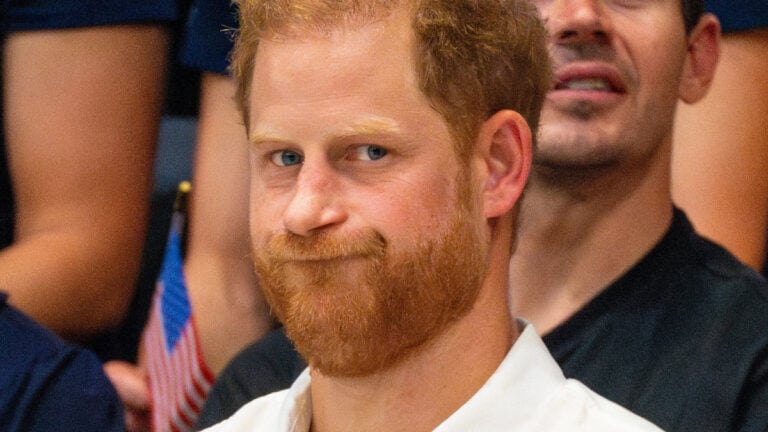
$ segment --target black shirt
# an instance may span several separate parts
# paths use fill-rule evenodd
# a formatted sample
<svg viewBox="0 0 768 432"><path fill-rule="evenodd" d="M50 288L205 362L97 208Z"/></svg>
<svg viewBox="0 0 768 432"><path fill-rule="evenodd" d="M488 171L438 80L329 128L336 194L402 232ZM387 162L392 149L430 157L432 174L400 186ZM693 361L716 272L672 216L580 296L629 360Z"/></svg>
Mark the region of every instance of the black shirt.
<svg viewBox="0 0 768 432"><path fill-rule="evenodd" d="M762 277L738 261L724 249L698 236L683 213L676 209L671 228L658 245L635 266L564 323L543 338L567 377L578 379L598 393L626 407L668 431L768 431L768 287Z"/></svg>

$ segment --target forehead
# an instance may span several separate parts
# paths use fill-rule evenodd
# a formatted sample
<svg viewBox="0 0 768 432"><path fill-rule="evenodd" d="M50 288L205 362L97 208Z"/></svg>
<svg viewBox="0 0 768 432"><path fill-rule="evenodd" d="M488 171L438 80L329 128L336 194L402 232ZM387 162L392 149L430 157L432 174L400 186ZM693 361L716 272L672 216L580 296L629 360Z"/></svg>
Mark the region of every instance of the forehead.
<svg viewBox="0 0 768 432"><path fill-rule="evenodd" d="M432 116L437 115L419 88L415 70L414 37L409 17L402 14L396 14L368 24L321 33L310 31L302 35L294 31L290 37L273 37L262 40L255 58L251 95L251 123L254 133L260 133L259 128L271 128L278 124L295 127L309 115L315 121L344 121L368 125L384 122L391 124L402 122L404 113L417 112Z"/></svg>
<svg viewBox="0 0 768 432"><path fill-rule="evenodd" d="M397 65L405 66L399 72L413 69L413 32L410 25L410 19L400 11L384 17L364 22L353 20L341 22L334 26L319 28L315 25L293 25L278 32L270 32L262 38L256 54L254 74L256 78L270 79L272 85L282 82L281 77L288 79L317 71L322 73L325 66L334 65L340 75L353 65L357 68L363 68L370 74L375 74L377 69Z"/></svg>

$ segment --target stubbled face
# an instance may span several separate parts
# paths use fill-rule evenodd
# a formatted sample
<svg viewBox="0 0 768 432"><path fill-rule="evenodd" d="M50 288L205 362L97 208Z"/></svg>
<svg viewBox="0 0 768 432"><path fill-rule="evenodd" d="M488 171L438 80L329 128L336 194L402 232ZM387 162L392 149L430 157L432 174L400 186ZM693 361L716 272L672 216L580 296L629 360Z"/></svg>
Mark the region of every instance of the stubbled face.
<svg viewBox="0 0 768 432"><path fill-rule="evenodd" d="M407 17L395 16L362 28L340 32L331 36L263 40L256 58L251 99L250 136L252 144L251 225L254 259L260 282L276 316L282 321L298 349L313 368L331 376L361 376L389 367L421 348L472 307L484 277L488 241L481 223L478 186L466 164L457 161L446 123L418 90L412 59L413 41Z"/></svg>
<svg viewBox="0 0 768 432"><path fill-rule="evenodd" d="M582 169L614 166L649 158L661 145L670 144L672 124L686 51L686 39L679 0L534 0L550 32L550 47L556 79L555 87L549 92L543 109L539 145L535 163L540 167Z"/></svg>

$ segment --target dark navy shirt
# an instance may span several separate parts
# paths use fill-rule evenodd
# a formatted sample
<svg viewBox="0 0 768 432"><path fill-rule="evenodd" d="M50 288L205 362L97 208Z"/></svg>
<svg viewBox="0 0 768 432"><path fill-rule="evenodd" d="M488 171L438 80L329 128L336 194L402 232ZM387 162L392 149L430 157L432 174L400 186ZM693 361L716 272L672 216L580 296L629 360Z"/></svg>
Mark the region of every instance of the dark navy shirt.
<svg viewBox="0 0 768 432"><path fill-rule="evenodd" d="M8 304L6 294L0 292L0 430L7 432L76 432L108 432L124 430L121 403L114 389L103 371L101 363L93 353L68 344Z"/></svg>
<svg viewBox="0 0 768 432"><path fill-rule="evenodd" d="M189 67L203 71L225 74L227 70L230 52L233 46L233 30L238 27L237 18L237 8L228 0L194 0L190 8L190 12L185 31L185 40L182 45L181 58L182 63Z"/></svg>
<svg viewBox="0 0 768 432"><path fill-rule="evenodd" d="M154 0L150 1L142 0L0 0L2 5L2 19L0 24L3 34L18 30L33 30L69 28L129 23L136 22L164 22L176 19L177 7L175 0Z"/></svg>
<svg viewBox="0 0 768 432"><path fill-rule="evenodd" d="M768 0L706 0L705 5L707 11L711 12L718 16L724 32L736 31L768 27Z"/></svg>

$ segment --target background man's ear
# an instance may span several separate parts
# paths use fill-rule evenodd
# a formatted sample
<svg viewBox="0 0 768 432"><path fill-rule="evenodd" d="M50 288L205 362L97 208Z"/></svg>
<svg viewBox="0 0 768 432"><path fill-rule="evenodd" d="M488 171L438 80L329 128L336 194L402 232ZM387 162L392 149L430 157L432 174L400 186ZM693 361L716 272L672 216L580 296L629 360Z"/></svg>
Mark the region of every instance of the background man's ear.
<svg viewBox="0 0 768 432"><path fill-rule="evenodd" d="M688 51L679 90L679 98L687 103L695 103L706 95L714 75L719 55L720 23L713 14L704 14L688 37Z"/></svg>
<svg viewBox="0 0 768 432"><path fill-rule="evenodd" d="M484 215L488 218L495 218L503 215L512 209L519 199L527 181L532 162L532 144L531 131L527 123L519 113L511 110L503 110L496 113L482 124L479 136L480 144L487 174L483 188Z"/></svg>

